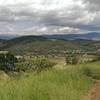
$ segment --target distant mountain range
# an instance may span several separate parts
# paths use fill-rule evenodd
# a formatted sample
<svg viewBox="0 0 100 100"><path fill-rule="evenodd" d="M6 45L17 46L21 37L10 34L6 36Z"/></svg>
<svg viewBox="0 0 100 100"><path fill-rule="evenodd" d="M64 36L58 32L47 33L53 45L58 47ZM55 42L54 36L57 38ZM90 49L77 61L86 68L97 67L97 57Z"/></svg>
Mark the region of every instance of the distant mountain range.
<svg viewBox="0 0 100 100"><path fill-rule="evenodd" d="M60 34L48 35L44 35L44 37L49 38L63 39L68 40L82 40L80 39L87 40L100 40L100 33L94 32L90 33L84 34Z"/></svg>
<svg viewBox="0 0 100 100"><path fill-rule="evenodd" d="M45 35L40 35L43 37L51 39L59 39L72 40L100 40L100 33L98 32L89 32L91 33L81 34L59 34ZM5 35L1 34L0 37L0 39L7 39L5 40L9 39L9 40L17 37L21 37L18 35L8 35L10 34ZM33 34L33 36L34 36L34 35Z"/></svg>
<svg viewBox="0 0 100 100"><path fill-rule="evenodd" d="M12 38L20 37L18 35L14 35L4 34L0 34L0 39L3 40L14 39Z"/></svg>
<svg viewBox="0 0 100 100"><path fill-rule="evenodd" d="M26 54L41 55L41 54L44 55L51 54L49 55L54 54L63 54L64 51L69 50L79 50L92 51L96 51L100 50L100 41L96 41L90 40L88 39L94 39L93 34L92 35L92 36L88 34L89 37L92 37L90 38L84 38L86 39L82 38L74 38L74 36L70 38L65 38L69 35L64 35L62 36L64 37L59 37L63 35L57 35L55 36L57 37L53 37L56 35L52 35L52 37L49 36L51 35L41 36L32 36L34 35L29 36L25 36L17 37L12 39L6 40L0 39L0 50L10 51L11 52L15 54L22 55ZM65 40L66 39L71 39L71 40ZM52 38L56 38L57 39L54 39ZM75 39L77 40L72 40L73 39Z"/></svg>

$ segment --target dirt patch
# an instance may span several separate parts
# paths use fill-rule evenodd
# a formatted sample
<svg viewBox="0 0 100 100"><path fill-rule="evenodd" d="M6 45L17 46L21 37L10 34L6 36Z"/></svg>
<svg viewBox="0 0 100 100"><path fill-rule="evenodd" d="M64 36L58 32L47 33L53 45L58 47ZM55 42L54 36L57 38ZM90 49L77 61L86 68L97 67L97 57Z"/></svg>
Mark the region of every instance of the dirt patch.
<svg viewBox="0 0 100 100"><path fill-rule="evenodd" d="M95 82L91 90L91 95L90 100L100 100L100 81L95 81Z"/></svg>
<svg viewBox="0 0 100 100"><path fill-rule="evenodd" d="M88 93L89 94L84 97L86 98L82 100L100 100L100 80L98 81L99 80L95 81L91 89Z"/></svg>

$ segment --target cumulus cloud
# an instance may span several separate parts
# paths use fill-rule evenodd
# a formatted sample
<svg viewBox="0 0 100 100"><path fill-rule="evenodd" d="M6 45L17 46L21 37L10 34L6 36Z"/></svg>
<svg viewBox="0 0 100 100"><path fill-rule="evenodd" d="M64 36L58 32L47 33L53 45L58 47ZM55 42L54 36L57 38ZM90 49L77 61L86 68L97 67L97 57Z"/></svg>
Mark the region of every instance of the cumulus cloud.
<svg viewBox="0 0 100 100"><path fill-rule="evenodd" d="M98 0L58 0L33 0L35 1L29 0L1 0L0 3L0 34L38 34L42 34L65 33L79 33L91 31L100 31L100 19L99 21L100 15L100 9L99 11L100 5L100 1Z"/></svg>

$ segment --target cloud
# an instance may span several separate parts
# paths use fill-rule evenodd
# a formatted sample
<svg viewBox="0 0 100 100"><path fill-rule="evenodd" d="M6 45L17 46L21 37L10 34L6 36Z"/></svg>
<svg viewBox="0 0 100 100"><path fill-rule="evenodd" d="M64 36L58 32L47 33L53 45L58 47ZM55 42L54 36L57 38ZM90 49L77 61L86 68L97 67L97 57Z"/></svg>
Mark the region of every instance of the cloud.
<svg viewBox="0 0 100 100"><path fill-rule="evenodd" d="M0 34L41 34L65 33L79 33L91 31L100 31L100 12L99 8L100 1L98 0L58 0L36 0L32 1L26 0L1 0L0 3Z"/></svg>
<svg viewBox="0 0 100 100"><path fill-rule="evenodd" d="M100 11L99 8L100 10L100 0L83 0L83 3L86 4L86 9L87 9L91 12L97 13L96 12Z"/></svg>

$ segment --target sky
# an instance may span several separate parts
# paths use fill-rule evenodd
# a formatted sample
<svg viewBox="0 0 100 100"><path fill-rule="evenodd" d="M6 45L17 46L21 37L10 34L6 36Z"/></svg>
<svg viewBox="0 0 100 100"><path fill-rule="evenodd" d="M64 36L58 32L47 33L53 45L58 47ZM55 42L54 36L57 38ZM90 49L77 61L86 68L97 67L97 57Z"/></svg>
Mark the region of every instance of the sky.
<svg viewBox="0 0 100 100"><path fill-rule="evenodd" d="M96 32L100 32L100 0L0 0L0 34L10 34L27 35L34 34L32 35L51 34L74 34L79 33Z"/></svg>

